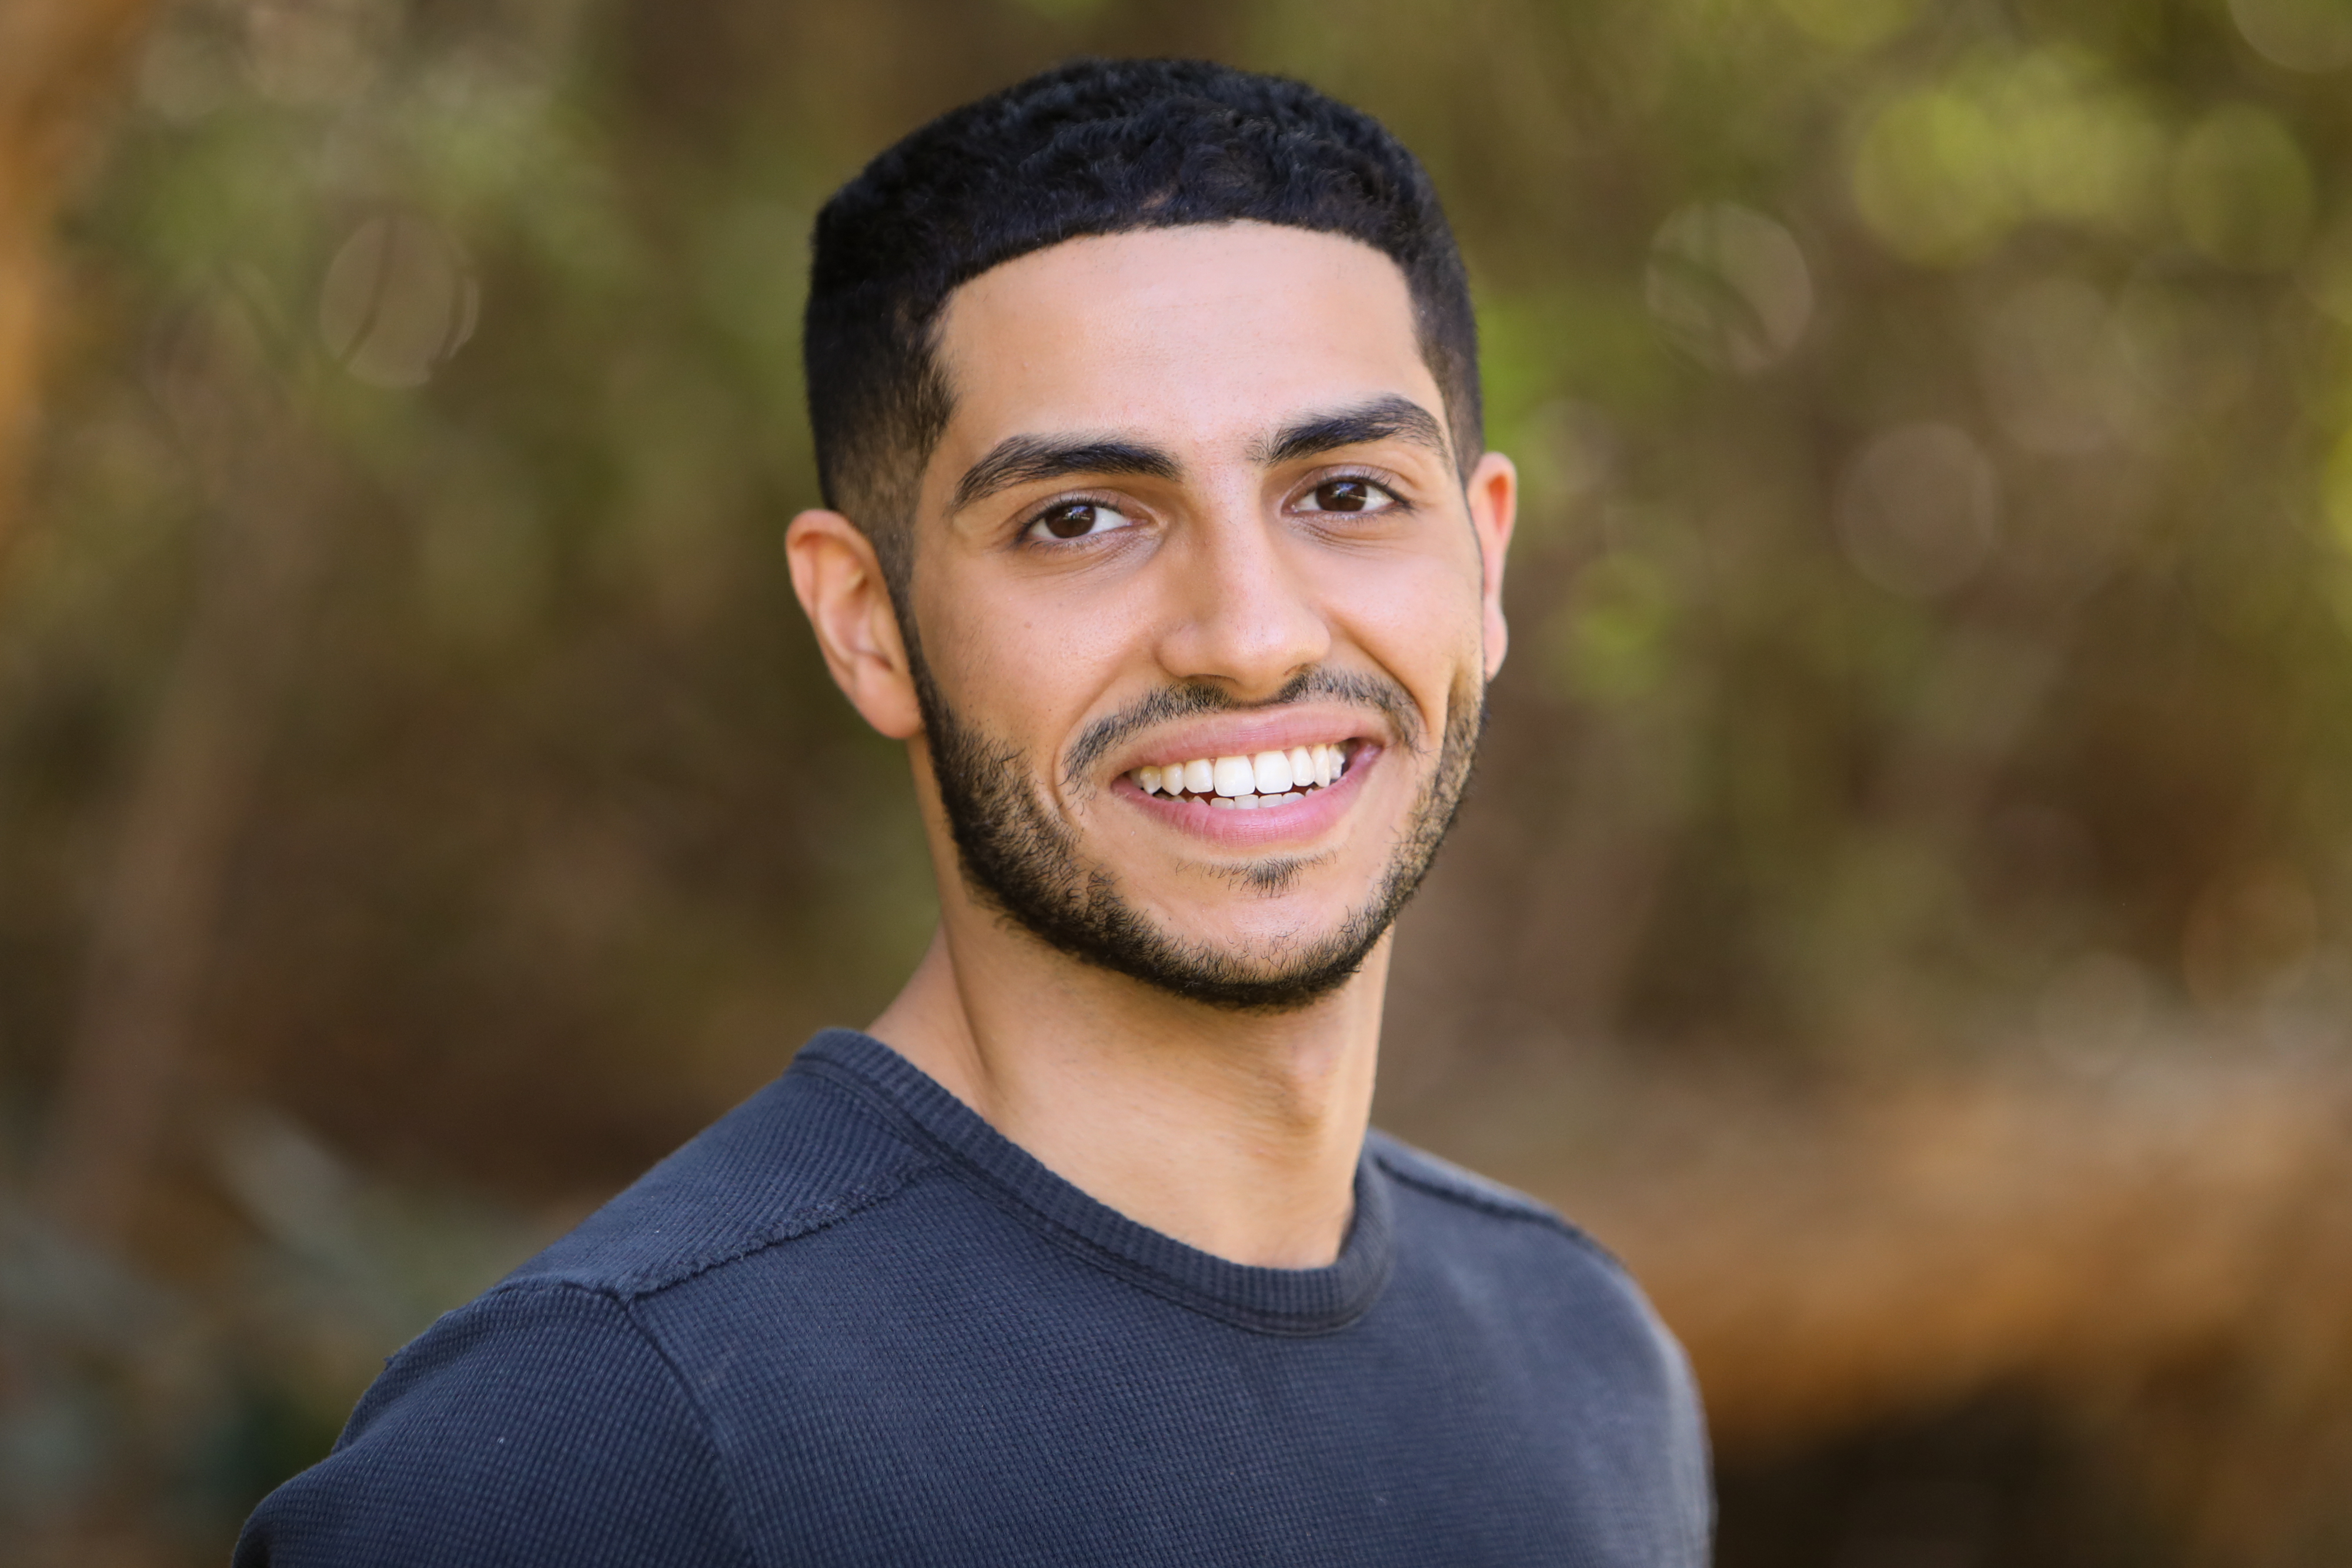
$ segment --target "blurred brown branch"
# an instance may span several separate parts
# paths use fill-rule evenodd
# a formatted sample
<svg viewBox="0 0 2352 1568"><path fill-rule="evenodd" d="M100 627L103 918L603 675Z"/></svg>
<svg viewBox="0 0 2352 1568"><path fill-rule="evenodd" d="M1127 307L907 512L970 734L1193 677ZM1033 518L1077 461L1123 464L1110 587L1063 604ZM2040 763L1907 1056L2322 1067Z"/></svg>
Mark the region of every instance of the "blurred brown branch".
<svg viewBox="0 0 2352 1568"><path fill-rule="evenodd" d="M152 0L13 0L0 14L0 541L6 540L17 504L47 335L54 323L49 249L50 228L96 111L121 75L154 10Z"/></svg>
<svg viewBox="0 0 2352 1568"><path fill-rule="evenodd" d="M1528 1173L1626 1253L1696 1363L1719 1450L1734 1458L1790 1448L2000 1390L2022 1392L2072 1411L2146 1477L2192 1563L2298 1563L2296 1531L2327 1515L2352 1447L2352 1082L2333 1064L2184 1056L2094 1082L2011 1070L1778 1098L1696 1084L1653 1101L1642 1168L1611 1178ZM1685 1151L1665 1169L1654 1158L1661 1145Z"/></svg>

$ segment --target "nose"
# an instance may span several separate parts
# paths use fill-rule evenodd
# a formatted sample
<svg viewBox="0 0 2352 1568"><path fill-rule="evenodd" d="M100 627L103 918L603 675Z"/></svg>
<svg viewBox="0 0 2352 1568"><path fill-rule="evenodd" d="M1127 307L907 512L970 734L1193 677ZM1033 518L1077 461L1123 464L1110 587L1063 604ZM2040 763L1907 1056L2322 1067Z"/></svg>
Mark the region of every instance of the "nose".
<svg viewBox="0 0 2352 1568"><path fill-rule="evenodd" d="M1265 700L1279 693L1292 677L1325 660L1331 648L1330 628L1293 552L1286 549L1279 520L1264 517L1254 507L1238 507L1197 518L1179 549L1163 557L1170 573L1168 629L1160 639L1160 660L1170 674L1182 681L1213 683L1244 702Z"/></svg>

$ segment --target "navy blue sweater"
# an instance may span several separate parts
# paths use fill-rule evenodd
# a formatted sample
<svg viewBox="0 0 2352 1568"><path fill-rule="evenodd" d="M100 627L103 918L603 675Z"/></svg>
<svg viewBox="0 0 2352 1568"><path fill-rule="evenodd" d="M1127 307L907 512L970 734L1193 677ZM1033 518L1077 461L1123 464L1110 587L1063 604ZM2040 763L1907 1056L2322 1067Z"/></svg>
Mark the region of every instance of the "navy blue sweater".
<svg viewBox="0 0 2352 1568"><path fill-rule="evenodd" d="M1296 1271L1231 1264L1131 1222L1052 1174L887 1046L851 1031L827 1031L779 1080L680 1150L554 1247L402 1350L361 1403L331 1456L266 1499L238 1543L238 1565L903 1565L1558 1564L1695 1568L1707 1559L1711 1509L1700 1416L1683 1357L1621 1269L1585 1237L1535 1203L1373 1134L1359 1168L1352 1230L1333 1266Z"/></svg>

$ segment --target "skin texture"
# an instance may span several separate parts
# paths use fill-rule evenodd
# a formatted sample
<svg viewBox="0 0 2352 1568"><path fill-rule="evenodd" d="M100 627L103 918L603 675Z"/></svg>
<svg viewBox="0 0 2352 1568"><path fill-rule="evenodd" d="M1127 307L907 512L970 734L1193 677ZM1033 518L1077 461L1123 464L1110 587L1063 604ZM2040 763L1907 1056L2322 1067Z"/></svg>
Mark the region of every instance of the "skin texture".
<svg viewBox="0 0 2352 1568"><path fill-rule="evenodd" d="M1499 592L1517 493L1509 461L1487 453L1464 481L1444 440L1441 396L1418 351L1402 275L1376 250L1337 236L1244 222L1078 239L1013 260L961 287L944 310L939 344L955 409L919 486L908 608L920 642L911 657L867 538L839 513L803 512L786 538L794 583L835 680L871 725L908 745L940 889L941 925L914 977L871 1029L1056 1173L1128 1217L1220 1257L1273 1267L1320 1267L1338 1256L1351 1212L1351 1175L1369 1116L1391 937L1382 933L1350 972L1277 1007L1201 996L1079 956L1041 937L967 875L935 778L924 701L984 743L991 768L1053 831L1058 853L1163 945L1245 977L1277 981L1364 919L1433 809L1448 734L1465 735L1506 647ZM1124 778L1137 766L1345 738L1360 747L1349 779L1310 809L1214 814L1146 800ZM1335 426L1350 443L1329 446L1334 417L1370 409L1427 415Z"/></svg>

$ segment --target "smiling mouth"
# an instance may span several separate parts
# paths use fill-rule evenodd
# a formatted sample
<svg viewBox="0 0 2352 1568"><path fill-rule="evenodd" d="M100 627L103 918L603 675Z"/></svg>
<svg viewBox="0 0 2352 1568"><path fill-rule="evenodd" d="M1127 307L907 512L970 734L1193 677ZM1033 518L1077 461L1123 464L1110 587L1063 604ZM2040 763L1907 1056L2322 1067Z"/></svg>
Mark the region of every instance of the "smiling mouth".
<svg viewBox="0 0 2352 1568"><path fill-rule="evenodd" d="M1332 743L1244 756L1200 758L1166 766L1139 768L1128 775L1143 793L1202 803L1219 810L1251 810L1293 803L1335 783L1347 773L1351 756L1349 743Z"/></svg>

